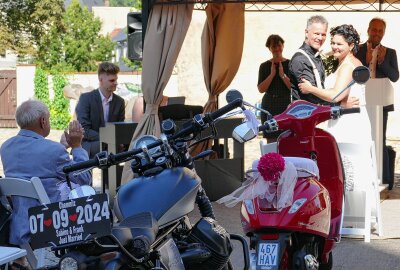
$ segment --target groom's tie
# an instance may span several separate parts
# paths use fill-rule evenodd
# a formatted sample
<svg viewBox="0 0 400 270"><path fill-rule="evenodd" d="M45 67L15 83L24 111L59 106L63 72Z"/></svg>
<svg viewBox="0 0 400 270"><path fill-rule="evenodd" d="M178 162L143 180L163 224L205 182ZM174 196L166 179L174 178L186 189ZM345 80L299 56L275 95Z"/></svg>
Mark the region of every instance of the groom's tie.
<svg viewBox="0 0 400 270"><path fill-rule="evenodd" d="M376 69L377 59L377 55L380 45L379 45L372 49L372 58L369 64L370 73L370 77L373 78L377 77L376 76Z"/></svg>

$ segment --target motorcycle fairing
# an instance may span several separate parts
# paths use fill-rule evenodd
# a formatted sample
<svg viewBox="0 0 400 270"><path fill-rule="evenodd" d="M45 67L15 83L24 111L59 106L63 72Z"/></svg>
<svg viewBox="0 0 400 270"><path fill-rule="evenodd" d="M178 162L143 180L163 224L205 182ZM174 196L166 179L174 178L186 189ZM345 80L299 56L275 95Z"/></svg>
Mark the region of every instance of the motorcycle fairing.
<svg viewBox="0 0 400 270"><path fill-rule="evenodd" d="M289 155L310 158L309 154L311 149L315 151L317 164L320 172L320 177L319 181L326 189L329 193L329 197L331 201L331 229L329 234L329 238L334 239L339 239L340 237L341 219L343 207L344 187L344 174L339 150L336 142L333 136L322 129L316 128L314 140L303 139L299 144L299 139L291 132L287 133L278 140L278 152L284 156Z"/></svg>
<svg viewBox="0 0 400 270"><path fill-rule="evenodd" d="M180 167L165 170L157 175L149 177L138 177L121 186L115 198L114 209L116 216L120 221L130 216L143 212L151 212L157 221L159 226L164 225L174 220L187 214L193 210L197 192L201 183L201 179L190 169Z"/></svg>
<svg viewBox="0 0 400 270"><path fill-rule="evenodd" d="M330 228L330 218L331 210L328 192L315 178L310 177L308 178L299 178L296 184L294 192L295 195L293 199L294 203L298 199L307 198L307 201L293 214L288 213L290 208L289 206L279 212L265 211L260 209L258 200L257 198L253 200L255 211L254 215L247 213L246 207L242 203L241 211L242 223L245 233L252 232L260 232L270 230L270 229L286 231L295 231L316 234L327 238ZM279 223L279 229L277 226Z"/></svg>

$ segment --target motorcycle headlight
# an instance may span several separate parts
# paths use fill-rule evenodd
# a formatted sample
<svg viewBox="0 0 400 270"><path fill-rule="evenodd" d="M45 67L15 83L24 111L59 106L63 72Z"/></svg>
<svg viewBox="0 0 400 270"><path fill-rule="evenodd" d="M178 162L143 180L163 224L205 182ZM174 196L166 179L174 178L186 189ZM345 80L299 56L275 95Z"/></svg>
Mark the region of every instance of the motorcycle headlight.
<svg viewBox="0 0 400 270"><path fill-rule="evenodd" d="M73 251L64 255L60 260L59 263L59 269L62 270L77 270L84 269L85 267L85 261L87 257L83 254L78 252Z"/></svg>
<svg viewBox="0 0 400 270"><path fill-rule="evenodd" d="M139 237L135 237L132 241L130 250L132 254L136 257L142 257L148 253L150 249L150 242L147 237L143 236L137 236Z"/></svg>
<svg viewBox="0 0 400 270"><path fill-rule="evenodd" d="M78 262L75 258L71 257L66 257L62 259L61 259L59 264L60 270L79 270L79 266Z"/></svg>

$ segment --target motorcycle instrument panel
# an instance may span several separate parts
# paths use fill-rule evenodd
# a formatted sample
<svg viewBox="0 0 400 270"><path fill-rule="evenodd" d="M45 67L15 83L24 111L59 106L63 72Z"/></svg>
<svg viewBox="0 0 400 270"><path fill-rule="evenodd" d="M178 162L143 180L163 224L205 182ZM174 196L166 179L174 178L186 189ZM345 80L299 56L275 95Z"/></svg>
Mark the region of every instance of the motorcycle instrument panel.
<svg viewBox="0 0 400 270"><path fill-rule="evenodd" d="M317 107L312 105L306 104L300 104L290 109L287 113L289 115L291 115L298 119L303 119L309 117L316 108L317 110Z"/></svg>
<svg viewBox="0 0 400 270"><path fill-rule="evenodd" d="M158 138L152 135L143 135L136 140L134 141L132 149L138 149L143 147L147 147L151 144L157 142ZM150 155L152 156L153 155L162 150L161 149L159 146L148 150L149 154ZM138 156L143 156L142 152L141 154L138 154Z"/></svg>

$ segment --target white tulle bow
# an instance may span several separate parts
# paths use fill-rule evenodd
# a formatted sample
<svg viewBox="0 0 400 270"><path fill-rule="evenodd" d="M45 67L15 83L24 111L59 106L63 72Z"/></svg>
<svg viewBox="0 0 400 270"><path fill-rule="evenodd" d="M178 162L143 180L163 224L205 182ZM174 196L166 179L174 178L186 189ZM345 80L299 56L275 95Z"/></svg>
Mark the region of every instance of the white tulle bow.
<svg viewBox="0 0 400 270"><path fill-rule="evenodd" d="M252 170L246 171L246 180L242 185L242 186L230 194L216 201L221 204L224 204L228 207L233 207L238 203L245 200L251 200L256 198L265 199L263 200L267 205L265 206L275 208L279 211L293 204L293 198L294 188L298 177L296 169L292 162L285 159L285 167L277 183L269 181L265 181L257 170L258 160L253 162Z"/></svg>

